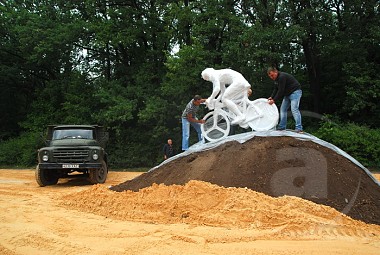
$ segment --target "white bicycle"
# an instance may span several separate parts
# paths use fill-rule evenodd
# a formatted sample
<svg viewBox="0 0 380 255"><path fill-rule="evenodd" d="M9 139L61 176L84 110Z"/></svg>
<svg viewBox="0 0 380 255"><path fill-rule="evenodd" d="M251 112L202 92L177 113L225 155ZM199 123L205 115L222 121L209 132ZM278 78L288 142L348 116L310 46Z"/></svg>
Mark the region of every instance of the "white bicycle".
<svg viewBox="0 0 380 255"><path fill-rule="evenodd" d="M239 101L235 102L242 113L245 117L245 120L238 125L245 129L250 128L256 131L265 131L273 129L277 125L279 117L277 106L275 104L269 105L268 99L262 98L250 101L246 95L244 98ZM212 105L206 104L209 109L215 109L207 114L202 118L206 121L201 127L203 138L211 142L220 140L226 137L230 134L231 122L235 119L236 115L232 112L219 100L213 100Z"/></svg>

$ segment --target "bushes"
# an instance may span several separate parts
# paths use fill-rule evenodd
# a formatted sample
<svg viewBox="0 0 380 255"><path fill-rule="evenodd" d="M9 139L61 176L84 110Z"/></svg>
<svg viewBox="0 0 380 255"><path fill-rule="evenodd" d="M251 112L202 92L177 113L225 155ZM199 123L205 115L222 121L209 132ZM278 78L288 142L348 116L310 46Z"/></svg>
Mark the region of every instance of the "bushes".
<svg viewBox="0 0 380 255"><path fill-rule="evenodd" d="M345 123L339 120L334 120L328 119L322 122L320 128L313 134L321 139L333 144L348 153L366 167L380 167L380 129L371 129L365 126L360 126L354 123Z"/></svg>
<svg viewBox="0 0 380 255"><path fill-rule="evenodd" d="M313 134L323 140L335 145L349 154L367 167L380 167L380 129L371 129L365 126L360 126L354 123L348 123L330 118L326 118L321 122L319 127ZM4 166L21 167L28 167L37 165L37 150L44 145L39 133L28 132L23 134L18 137L7 140L0 143L0 165ZM142 146L142 142L134 141L127 143L123 143L119 141L114 141L108 149L110 164L117 168L149 166L153 165L156 159L156 155L160 155L161 151L157 152L154 148L154 153L148 150L146 146ZM147 140L147 138L141 138L137 140Z"/></svg>
<svg viewBox="0 0 380 255"><path fill-rule="evenodd" d="M35 166L37 163L37 150L43 145L39 134L35 133L24 133L18 137L7 140L0 143L0 165L5 166L20 167L24 167Z"/></svg>

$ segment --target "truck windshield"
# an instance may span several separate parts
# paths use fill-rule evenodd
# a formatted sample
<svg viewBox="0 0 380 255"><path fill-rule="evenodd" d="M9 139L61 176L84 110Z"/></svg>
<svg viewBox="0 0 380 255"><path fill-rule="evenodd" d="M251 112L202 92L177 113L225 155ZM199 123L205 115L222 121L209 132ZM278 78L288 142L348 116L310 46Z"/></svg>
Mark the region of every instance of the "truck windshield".
<svg viewBox="0 0 380 255"><path fill-rule="evenodd" d="M53 140L66 139L93 139L93 132L92 130L78 129L64 129L62 130L54 130L53 135Z"/></svg>

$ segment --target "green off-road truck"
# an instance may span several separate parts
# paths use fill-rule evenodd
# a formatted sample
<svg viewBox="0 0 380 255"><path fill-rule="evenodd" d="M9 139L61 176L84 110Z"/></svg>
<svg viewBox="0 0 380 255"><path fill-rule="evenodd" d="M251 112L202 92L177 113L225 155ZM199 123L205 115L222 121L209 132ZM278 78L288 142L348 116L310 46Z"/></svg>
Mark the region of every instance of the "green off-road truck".
<svg viewBox="0 0 380 255"><path fill-rule="evenodd" d="M46 146L38 150L38 163L35 174L37 183L41 186L54 185L58 183L59 178L65 178L77 176L87 176L92 184L103 183L106 181L108 171L107 154L104 149L108 139L108 134L103 127L96 125L52 125L47 128Z"/></svg>

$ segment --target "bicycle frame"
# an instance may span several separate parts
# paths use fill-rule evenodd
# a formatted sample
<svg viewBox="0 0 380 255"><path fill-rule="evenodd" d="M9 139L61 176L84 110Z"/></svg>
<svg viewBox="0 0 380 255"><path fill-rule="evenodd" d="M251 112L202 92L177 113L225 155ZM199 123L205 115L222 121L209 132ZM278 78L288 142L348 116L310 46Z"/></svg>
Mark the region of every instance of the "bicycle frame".
<svg viewBox="0 0 380 255"><path fill-rule="evenodd" d="M250 128L253 130L259 131L270 130L277 124L278 118L278 110L275 104L269 106L267 99L262 98L250 101L246 95L240 100L236 100L235 102L239 109L245 117L245 120L238 125L245 129ZM231 123L237 116L227 108L221 100L217 99L212 101L213 105L209 108L214 110L205 115L203 119L206 121L201 127L203 137L210 141L217 141L229 135Z"/></svg>
<svg viewBox="0 0 380 255"><path fill-rule="evenodd" d="M249 124L250 121L254 120L263 116L263 114L262 110L257 107L245 96L242 100L236 101L235 102L239 109L246 118L241 125L242 127L247 126L244 124ZM235 114L229 111L227 107L220 100L215 102L214 107L214 111L215 113L224 112L228 117L231 122L236 118ZM253 107L258 114L255 116L248 118L247 118L246 114L249 107Z"/></svg>

